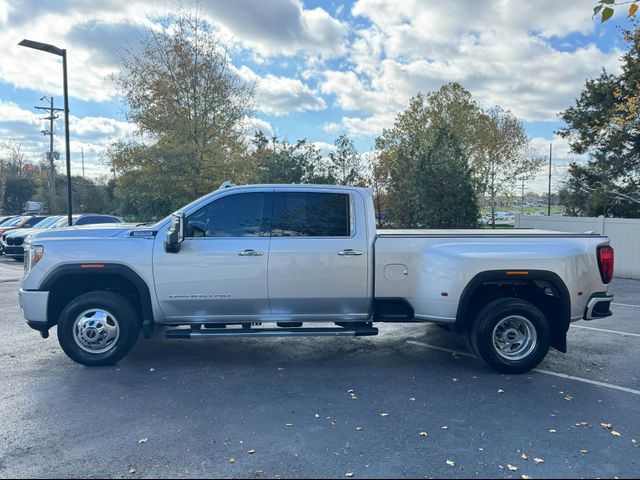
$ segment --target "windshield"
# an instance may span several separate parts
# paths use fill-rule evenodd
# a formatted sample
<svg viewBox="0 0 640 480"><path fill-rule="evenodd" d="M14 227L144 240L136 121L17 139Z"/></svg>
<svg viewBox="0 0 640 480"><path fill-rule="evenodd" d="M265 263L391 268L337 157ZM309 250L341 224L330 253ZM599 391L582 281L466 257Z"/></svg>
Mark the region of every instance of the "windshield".
<svg viewBox="0 0 640 480"><path fill-rule="evenodd" d="M19 216L2 224L2 227L9 227L17 225L22 222L23 217L21 217Z"/></svg>
<svg viewBox="0 0 640 480"><path fill-rule="evenodd" d="M52 217L48 217L35 224L32 228L37 229L42 229L46 228L55 223L58 221L58 217L54 216Z"/></svg>

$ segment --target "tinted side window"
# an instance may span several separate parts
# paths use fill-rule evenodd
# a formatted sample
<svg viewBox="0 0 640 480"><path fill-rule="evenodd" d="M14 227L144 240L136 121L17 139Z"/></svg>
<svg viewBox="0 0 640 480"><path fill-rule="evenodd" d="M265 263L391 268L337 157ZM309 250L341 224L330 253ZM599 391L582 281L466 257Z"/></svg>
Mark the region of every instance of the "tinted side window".
<svg viewBox="0 0 640 480"><path fill-rule="evenodd" d="M244 193L228 195L215 200L188 217L186 221L186 237L246 237L265 236L269 235L271 208L271 194L263 193Z"/></svg>
<svg viewBox="0 0 640 480"><path fill-rule="evenodd" d="M351 235L350 220L350 203L348 194L293 192L289 193L285 192L276 195L272 232L272 236L319 237L347 237Z"/></svg>

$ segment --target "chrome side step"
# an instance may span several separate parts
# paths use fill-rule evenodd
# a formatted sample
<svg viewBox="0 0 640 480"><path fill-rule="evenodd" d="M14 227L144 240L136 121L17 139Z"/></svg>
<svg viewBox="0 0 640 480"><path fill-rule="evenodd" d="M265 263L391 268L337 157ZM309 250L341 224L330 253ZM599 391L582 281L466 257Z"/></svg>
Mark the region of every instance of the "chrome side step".
<svg viewBox="0 0 640 480"><path fill-rule="evenodd" d="M266 337L301 336L372 336L378 334L378 329L370 326L363 326L355 328L345 328L341 327L335 328L241 328L213 330L209 329L204 330L187 328L172 329L166 331L166 337L174 339L210 338L217 337L249 337L253 336Z"/></svg>

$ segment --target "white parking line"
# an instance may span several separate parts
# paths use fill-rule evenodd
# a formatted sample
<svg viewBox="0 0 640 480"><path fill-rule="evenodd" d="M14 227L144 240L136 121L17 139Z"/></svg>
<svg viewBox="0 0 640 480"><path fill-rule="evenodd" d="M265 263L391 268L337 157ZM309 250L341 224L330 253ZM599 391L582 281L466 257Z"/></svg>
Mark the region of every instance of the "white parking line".
<svg viewBox="0 0 640 480"><path fill-rule="evenodd" d="M535 372L567 379L576 381L601 387L625 392L640 396L640 390L637 390L625 387L583 378L536 368L536 369L531 370ZM408 340L407 343L422 347L445 352L468 357L474 357L476 356L466 352L462 352L416 341Z"/></svg>
<svg viewBox="0 0 640 480"><path fill-rule="evenodd" d="M612 302L611 304L615 306L623 306L627 307L640 308L640 305L628 304L620 303L616 303Z"/></svg>
<svg viewBox="0 0 640 480"><path fill-rule="evenodd" d="M595 331L601 332L608 333L618 334L626 336L640 337L640 334L624 332L617 331L597 328L593 327L589 327L580 325L571 325L571 328L577 328Z"/></svg>

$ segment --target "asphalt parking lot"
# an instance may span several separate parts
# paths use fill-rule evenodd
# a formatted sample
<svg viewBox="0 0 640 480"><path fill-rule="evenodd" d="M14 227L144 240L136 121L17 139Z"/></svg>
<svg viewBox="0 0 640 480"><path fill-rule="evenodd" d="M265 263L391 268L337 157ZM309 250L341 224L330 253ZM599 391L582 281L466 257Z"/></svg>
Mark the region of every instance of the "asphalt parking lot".
<svg viewBox="0 0 640 480"><path fill-rule="evenodd" d="M381 325L379 337L183 340L166 340L160 332L150 342L141 339L134 351L116 367L88 368L73 363L60 351L54 330L47 341L23 324L16 298L23 265L0 258L0 477L247 477L251 478L366 477L498 477L502 478L637 477L640 472L640 281L615 279L610 290L615 294L614 317L596 322L579 322L570 329L568 354L552 351L536 371L516 377L497 374L469 354L460 339L432 325Z"/></svg>

